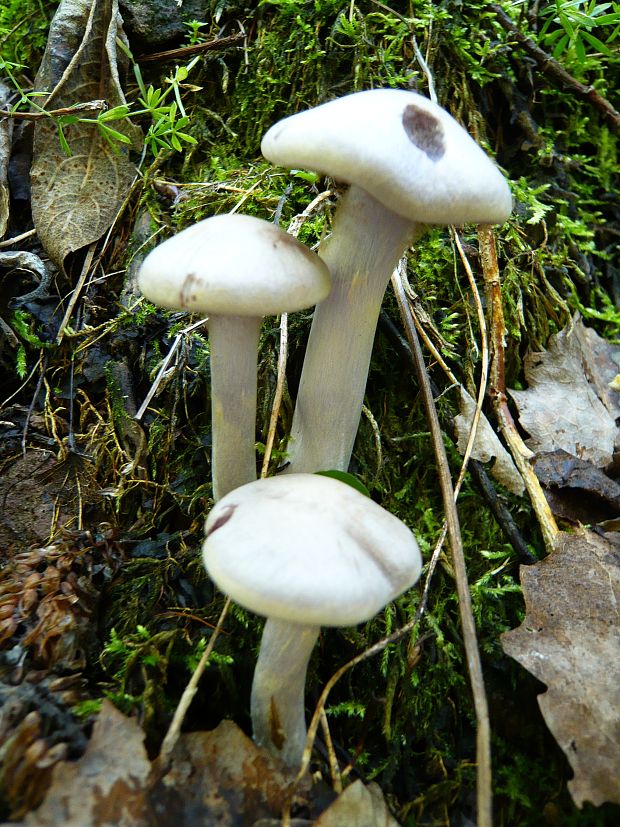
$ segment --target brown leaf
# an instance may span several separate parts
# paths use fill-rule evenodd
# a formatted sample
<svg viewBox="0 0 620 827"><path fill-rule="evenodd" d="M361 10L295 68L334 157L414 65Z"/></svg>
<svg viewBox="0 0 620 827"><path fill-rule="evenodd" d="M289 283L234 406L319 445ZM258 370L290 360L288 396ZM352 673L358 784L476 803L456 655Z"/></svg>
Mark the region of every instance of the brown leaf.
<svg viewBox="0 0 620 827"><path fill-rule="evenodd" d="M291 820L292 825L315 825L319 827L397 827L376 784L354 783L334 801L322 785L312 790L310 777L296 786L295 776L281 761L257 746L231 721L223 721L214 731L182 734L173 751L169 768L163 774L156 761L152 766L145 752L142 733L135 720L126 718L105 700L83 758L75 762L60 761L53 769L51 786L41 806L12 827L46 827L69 824L73 827L142 827L214 825L221 827L255 827L281 824L282 813L290 807L304 815ZM326 799L332 804L325 810Z"/></svg>
<svg viewBox="0 0 620 827"><path fill-rule="evenodd" d="M126 718L108 702L104 701L84 756L77 762L62 762L53 769L52 783L44 802L37 810L27 815L20 824L24 827L56 827L61 824L76 827L94 827L113 824L126 827L156 823L148 820L148 807L144 792L150 770L150 766L143 743L143 734L135 720Z"/></svg>
<svg viewBox="0 0 620 827"><path fill-rule="evenodd" d="M196 824L216 824L222 827L250 827L260 818L279 816L288 800L294 779L279 761L257 746L232 722L223 720L213 732L197 732L184 735L179 739L173 753L170 771L151 791L150 800L161 824L186 825L190 827Z"/></svg>
<svg viewBox="0 0 620 827"><path fill-rule="evenodd" d="M599 468L564 451L559 450L549 453L543 453L536 456L533 465L537 477L545 489L545 494L554 514L577 523L598 523L620 516L620 484L608 476Z"/></svg>
<svg viewBox="0 0 620 827"><path fill-rule="evenodd" d="M34 155L31 173L33 220L41 241L51 259L61 267L66 255L100 238L112 223L135 175L135 167L129 158L127 146L118 144L116 153L94 125L77 123L65 128L65 134L73 155L67 157L60 144L57 128L52 120L40 119L35 126ZM118 76L116 37L123 39L122 26L117 0L63 0L52 22L46 52L35 82L36 91L51 91L44 104L47 109L66 107L91 100L105 99L111 108L123 104L125 100ZM111 127L129 137L135 149L139 144L139 132L128 120L114 122Z"/></svg>
<svg viewBox="0 0 620 827"><path fill-rule="evenodd" d="M612 394L618 394L607 387L605 405L596 392L604 383L603 374L592 349L593 338L578 320L551 338L547 352L530 354L525 361L525 373L529 388L525 391L508 391L517 404L521 426L531 435L526 444L535 452L549 452L560 449L603 468L611 462L618 430L615 420L618 414L611 413L608 405L613 405ZM613 365L615 359L620 359L620 347L609 346L607 357ZM597 355L601 355L602 349L597 349ZM588 381L594 376L595 382Z"/></svg>
<svg viewBox="0 0 620 827"><path fill-rule="evenodd" d="M355 827L398 827L396 820L391 816L378 785L372 783L366 787L359 779L346 789L338 798L315 822L315 827L343 827L343 825L355 825Z"/></svg>
<svg viewBox="0 0 620 827"><path fill-rule="evenodd" d="M605 802L620 803L620 708L619 704L620 670L620 549L587 529L573 534L561 534L555 552L535 566L521 567L521 577L527 612L522 626L502 635L503 650L549 687L538 699L545 721L570 762L575 776L568 786L575 803L580 807L588 800L597 806Z"/></svg>

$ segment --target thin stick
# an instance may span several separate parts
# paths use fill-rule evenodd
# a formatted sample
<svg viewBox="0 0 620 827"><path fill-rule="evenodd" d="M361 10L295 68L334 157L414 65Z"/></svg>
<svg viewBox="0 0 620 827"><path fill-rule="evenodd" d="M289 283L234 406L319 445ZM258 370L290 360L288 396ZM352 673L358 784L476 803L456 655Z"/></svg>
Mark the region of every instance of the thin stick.
<svg viewBox="0 0 620 827"><path fill-rule="evenodd" d="M36 112L0 109L0 117L4 117L21 120L38 120L43 118L60 116L86 112L105 112L110 108L106 100L93 100L83 103L75 104L70 106L57 109L47 110Z"/></svg>
<svg viewBox="0 0 620 827"><path fill-rule="evenodd" d="M147 409L152 399L155 395L172 359L176 352L184 336L192 332L203 325L208 320L204 318L199 321L192 324L183 329L176 335L170 348L160 367L154 380L143 402L134 417L135 420L140 421Z"/></svg>
<svg viewBox="0 0 620 827"><path fill-rule="evenodd" d="M72 314L75 306L80 296L81 291L89 274L94 256L96 243L94 241L89 247L85 258L81 272L75 287L71 295L67 309L61 322L56 339L56 344L60 344L64 336L64 332Z"/></svg>
<svg viewBox="0 0 620 827"><path fill-rule="evenodd" d="M219 617L217 624L199 661L181 697L168 730L163 740L158 760L161 768L167 767L172 752L180 734L182 723L196 693L199 682L206 667L222 627L231 603L231 598L227 598Z"/></svg>
<svg viewBox="0 0 620 827"><path fill-rule="evenodd" d="M489 713L473 616L462 542L451 477L438 417L415 326L402 283L395 270L392 283L401 314L405 323L406 333L415 361L418 383L422 392L435 450L441 489L445 512L460 613L464 644L477 722L477 821L478 827L490 827L492 823L492 785Z"/></svg>
<svg viewBox="0 0 620 827"><path fill-rule="evenodd" d="M267 475L274 442L281 405L284 391L288 350L288 314L282 312L280 322L280 340L277 367L277 375L276 386L270 419L268 432L260 477L264 479Z"/></svg>
<svg viewBox="0 0 620 827"><path fill-rule="evenodd" d="M351 668L381 652L389 645L397 642L411 632L420 621L426 609L431 582L436 568L446 535L446 529L441 534L434 550L428 567L424 589L420 603L413 619L389 635L383 638L343 665L329 679L320 695L308 728L307 736L301 766L290 794L291 798L297 785L302 781L306 774L310 763L313 746L324 707L330 692L341 677Z"/></svg>
<svg viewBox="0 0 620 827"><path fill-rule="evenodd" d="M488 307L491 313L492 353L491 380L490 395L500 428L515 463L522 476L539 523L546 549L549 554L555 549L559 530L540 484L529 461L533 454L523 441L516 427L507 403L505 380L504 353L505 328L501 295L501 284L493 229L487 225L481 225L478 229L479 246Z"/></svg>
<svg viewBox="0 0 620 827"><path fill-rule="evenodd" d="M35 235L37 230L34 228L19 235L0 241L0 249L3 249L7 247L13 246Z"/></svg>
<svg viewBox="0 0 620 827"><path fill-rule="evenodd" d="M488 379L489 363L489 355L486 322L480 297L472 270L462 245L459 234L453 227L451 230L458 252L467 275L477 312L480 331L481 347L481 375L475 409L471 424L466 448L460 473L455 488L455 501L462 485L473 449L482 411L482 406L486 395Z"/></svg>
<svg viewBox="0 0 620 827"><path fill-rule="evenodd" d="M342 779L331 736L327 719L324 708L320 709L320 722L327 750L333 789L337 795L343 792Z"/></svg>
<svg viewBox="0 0 620 827"><path fill-rule="evenodd" d="M197 44L166 51L142 55L138 59L139 63L181 59L194 54L225 49L243 42L245 38L244 34L240 33Z"/></svg>

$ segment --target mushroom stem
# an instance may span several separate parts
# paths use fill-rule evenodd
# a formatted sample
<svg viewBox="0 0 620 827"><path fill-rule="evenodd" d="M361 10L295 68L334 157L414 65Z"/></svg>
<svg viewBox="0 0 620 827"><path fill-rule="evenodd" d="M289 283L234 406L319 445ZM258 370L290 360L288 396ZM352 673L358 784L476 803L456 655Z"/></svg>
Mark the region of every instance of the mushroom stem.
<svg viewBox="0 0 620 827"><path fill-rule="evenodd" d="M306 674L309 659L319 634L319 627L299 624L268 617L265 625L251 691L251 715L255 742L281 758L288 766L296 769L301 763L306 737L306 727L304 702Z"/></svg>
<svg viewBox="0 0 620 827"><path fill-rule="evenodd" d="M377 322L385 290L395 266L409 245L425 231L425 225L416 223L393 212L359 187L352 185L342 198L337 211L332 235L319 253L332 274L332 292L316 308L304 360L288 449L290 464L286 473L337 469L347 471L359 423Z"/></svg>
<svg viewBox="0 0 620 827"><path fill-rule="evenodd" d="M212 466L213 496L216 501L232 490L256 479L255 437L257 386L257 353L261 321L260 317L223 316L213 315L208 322L210 350L212 432Z"/></svg>

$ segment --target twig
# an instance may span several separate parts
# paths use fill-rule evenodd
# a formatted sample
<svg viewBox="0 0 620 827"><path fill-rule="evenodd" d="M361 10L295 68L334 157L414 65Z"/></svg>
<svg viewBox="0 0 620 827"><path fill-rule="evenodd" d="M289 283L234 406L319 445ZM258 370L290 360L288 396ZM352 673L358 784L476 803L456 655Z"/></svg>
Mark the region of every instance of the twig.
<svg viewBox="0 0 620 827"><path fill-rule="evenodd" d="M275 390L263 460L260 477L264 479L267 475L274 442L281 405L284 391L288 350L288 314L282 312L280 322L280 338L277 368L277 373L276 386Z"/></svg>
<svg viewBox="0 0 620 827"><path fill-rule="evenodd" d="M135 420L140 421L144 415L152 399L156 394L159 386L167 370L169 365L181 342L183 337L205 324L207 318L202 319L188 326L180 331L176 335L170 348L160 367L154 380L143 402L134 417Z"/></svg>
<svg viewBox="0 0 620 827"><path fill-rule="evenodd" d="M78 114L86 112L103 112L108 110L109 106L106 100L93 100L90 101L56 109L34 112L26 112L10 109L11 110L0 109L0 117L23 120L37 120L49 117Z"/></svg>
<svg viewBox="0 0 620 827"><path fill-rule="evenodd" d="M499 23L523 48L537 63L542 73L587 101L603 115L610 129L620 134L620 114L607 99L602 96L593 86L584 85L566 71L561 64L537 45L533 40L522 34L506 12L498 4L492 3L488 6L496 15Z"/></svg>
<svg viewBox="0 0 620 827"><path fill-rule="evenodd" d="M184 58L187 56L203 52L221 50L241 43L245 40L245 35L240 33L201 43L166 51L143 55L138 58L138 62L142 63L148 62L174 60Z"/></svg>
<svg viewBox="0 0 620 827"><path fill-rule="evenodd" d="M342 778L340 773L327 718L324 708L320 709L320 722L327 750L333 789L335 793L339 795L343 791L342 782Z"/></svg>
<svg viewBox="0 0 620 827"><path fill-rule="evenodd" d="M289 792L289 803L292 798L298 784L304 779L309 766L314 742L328 696L335 685L345 673L358 664L380 653L389 645L399 641L412 631L420 621L426 609L431 582L438 562L446 534L444 529L437 543L428 566L423 594L414 617L403 626L380 640L346 663L335 672L326 683L318 700L308 728L306 742L300 768L294 784Z"/></svg>
<svg viewBox="0 0 620 827"><path fill-rule="evenodd" d="M37 231L35 228L24 232L16 236L0 241L0 249L13 246L35 235Z"/></svg>
<svg viewBox="0 0 620 827"><path fill-rule="evenodd" d="M56 339L56 344L60 344L64 336L65 330L90 271L94 256L96 245L94 241L88 248L79 278L73 291L66 311L59 327Z"/></svg>
<svg viewBox="0 0 620 827"><path fill-rule="evenodd" d="M435 450L449 539L460 613L464 644L475 709L477 725L476 754L477 758L477 827L489 827L492 823L492 803L490 729L488 707L474 622L458 516L448 462L438 417L415 326L402 283L396 270L392 277L392 284L400 311L404 321L406 334L414 357L418 383L422 393Z"/></svg>
<svg viewBox="0 0 620 827"><path fill-rule="evenodd" d="M488 225L481 225L478 229L479 246L488 307L491 313L492 351L491 384L489 393L500 428L516 465L523 478L541 529L546 549L550 554L555 548L558 528L541 486L529 461L534 454L527 447L518 432L507 404L504 363L504 351L505 329L502 303L500 278L495 241L492 228Z"/></svg>
<svg viewBox="0 0 620 827"><path fill-rule="evenodd" d="M223 625L231 602L230 598L227 598L219 617L218 622L200 659L181 697L168 730L163 740L158 759L160 769L166 768L172 752L180 734L182 723L196 693L200 679L205 669Z"/></svg>

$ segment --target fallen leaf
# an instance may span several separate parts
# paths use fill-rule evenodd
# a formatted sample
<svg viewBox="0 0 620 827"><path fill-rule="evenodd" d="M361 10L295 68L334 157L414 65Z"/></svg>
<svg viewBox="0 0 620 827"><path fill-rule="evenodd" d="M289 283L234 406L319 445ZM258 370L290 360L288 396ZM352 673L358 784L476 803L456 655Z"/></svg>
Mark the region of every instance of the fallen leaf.
<svg viewBox="0 0 620 827"><path fill-rule="evenodd" d="M181 736L174 749L170 771L150 790L149 799L157 820L152 824L173 824L179 827L192 827L197 824L211 824L223 827L249 827L262 817L279 816L290 797L294 779L281 762L257 746L232 721L222 721L214 731L191 733ZM302 803L304 787L297 797L297 802Z"/></svg>
<svg viewBox="0 0 620 827"><path fill-rule="evenodd" d="M0 239L5 235L7 227L9 215L9 199L8 170L11 150L13 127L13 123L11 118L0 118ZM4 109L8 108L9 103L12 91L8 86L0 81L0 109Z"/></svg>
<svg viewBox="0 0 620 827"><path fill-rule="evenodd" d="M518 408L520 424L530 435L527 444L534 453L549 452L560 449L603 468L611 462L618 433L616 419L620 412L614 414L618 394L607 386L617 371L611 367L620 356L620 347L600 347L592 334L587 332L579 319L550 339L548 351L530 354L525 358L525 374L529 387L526 391L509 390ZM605 352L610 367L602 370L600 361ZM597 395L605 385L605 404ZM601 377L609 375L606 380Z"/></svg>
<svg viewBox="0 0 620 827"><path fill-rule="evenodd" d="M620 549L593 532L585 529L572 534L561 534L555 551L539 564L521 568L521 578L526 606L526 618L520 627L504 634L501 639L504 650L547 686L547 691L539 696L538 701L545 721L573 768L574 777L567 786L578 808L587 800L597 806L605 802L620 803L620 707L619 703L620 671Z"/></svg>
<svg viewBox="0 0 620 827"><path fill-rule="evenodd" d="M509 491L517 495L522 495L524 491L524 482L510 455L504 447L486 417L482 414L479 421L472 452L472 458L485 463L494 460L490 470L491 475ZM460 387L460 413L455 419L455 426L458 438L457 450L464 456L467 445L477 403L465 389Z"/></svg>
<svg viewBox="0 0 620 827"><path fill-rule="evenodd" d="M312 788L310 775L297 785L294 774L277 758L257 746L232 722L224 721L213 731L184 734L177 740L168 769L163 770L148 759L143 741L144 735L135 719L126 718L109 701L104 701L84 755L75 762L61 761L53 767L51 785L42 804L20 822L12 822L12 827L50 827L63 824L73 827L142 827L214 825L221 827L264 827L281 824L283 812L292 806L300 816L291 820L291 826L312 825L319 827L399 827L388 810L379 787L375 783L366 787L359 781L352 784L337 798L323 785Z"/></svg>
<svg viewBox="0 0 620 827"><path fill-rule="evenodd" d="M147 803L144 792L151 767L143 743L144 735L136 721L125 717L109 701L104 701L101 712L95 722L92 735L83 757L76 762L61 762L54 767L51 786L41 807L27 815L20 824L24 827L57 827L64 824L73 827L96 827L106 825L134 827L156 823L149 820Z"/></svg>
<svg viewBox="0 0 620 827"><path fill-rule="evenodd" d="M576 523L591 524L609 520L620 516L620 484L591 463L580 459L564 451L559 450L549 453L538 454L534 459L533 466L537 477L544 488L546 497L554 514Z"/></svg>
<svg viewBox="0 0 620 827"><path fill-rule="evenodd" d="M36 123L33 162L31 171L33 220L42 244L52 260L60 267L68 254L100 238L111 225L127 193L135 174L135 167L130 159L127 145L117 144L114 150L93 124L76 123L66 126L64 132L72 154L68 158L61 145L57 128L51 119L40 119ZM67 107L92 100L105 99L111 108L125 103L118 72L116 38L124 39L117 0L63 0L52 22L46 51L35 82L35 91L51 92L42 104L48 109ZM111 124L113 128L127 137L136 150L141 144L138 129L126 119Z"/></svg>
<svg viewBox="0 0 620 827"><path fill-rule="evenodd" d="M343 825L355 825L355 827L398 827L397 823L390 813L384 800L380 788L374 782L365 787L359 779L349 786L338 798L314 823L316 827L343 827Z"/></svg>

